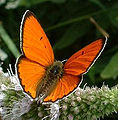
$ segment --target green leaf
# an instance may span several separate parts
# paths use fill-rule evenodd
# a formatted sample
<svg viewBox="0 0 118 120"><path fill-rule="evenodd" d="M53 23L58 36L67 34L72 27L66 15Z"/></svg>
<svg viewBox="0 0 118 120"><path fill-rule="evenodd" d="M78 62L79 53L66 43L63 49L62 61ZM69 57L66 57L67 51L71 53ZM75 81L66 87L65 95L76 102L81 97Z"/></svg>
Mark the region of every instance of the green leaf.
<svg viewBox="0 0 118 120"><path fill-rule="evenodd" d="M54 45L54 49L61 49L66 47L72 44L77 40L78 40L79 37L81 37L86 33L87 33L90 27L90 23L88 21L84 21L73 25L67 29L67 30L59 41Z"/></svg>
<svg viewBox="0 0 118 120"><path fill-rule="evenodd" d="M109 17L112 24L116 27L118 27L118 5L116 9L112 9L109 13Z"/></svg>
<svg viewBox="0 0 118 120"><path fill-rule="evenodd" d="M34 0L36 1L32 0L28 1L29 0L21 0L19 5L22 6L29 6L40 3L48 1L49 0Z"/></svg>
<svg viewBox="0 0 118 120"><path fill-rule="evenodd" d="M106 30L108 30L111 25L111 23L108 16L107 17L106 13L102 13L100 16L96 16L95 19L99 26L107 32ZM101 33L97 28L96 32L96 36L98 37L102 34Z"/></svg>
<svg viewBox="0 0 118 120"><path fill-rule="evenodd" d="M63 3L67 1L65 0L29 0L31 1L27 0L21 0L19 5L22 6L29 6L33 5L38 4L49 1L51 2L58 3Z"/></svg>
<svg viewBox="0 0 118 120"><path fill-rule="evenodd" d="M7 52L4 52L0 47L0 59L3 61L9 56L5 53Z"/></svg>
<svg viewBox="0 0 118 120"><path fill-rule="evenodd" d="M17 48L7 33L1 23L0 24L0 36L2 39L6 44L9 49L16 58L19 57L20 54Z"/></svg>
<svg viewBox="0 0 118 120"><path fill-rule="evenodd" d="M90 79L94 84L95 82L95 73L96 75L95 67L93 65L90 69L90 72L89 70L88 75Z"/></svg>
<svg viewBox="0 0 118 120"><path fill-rule="evenodd" d="M118 75L118 51L111 59L109 63L102 72L101 75L101 77L105 79L112 78L116 78Z"/></svg>
<svg viewBox="0 0 118 120"><path fill-rule="evenodd" d="M49 0L49 1L57 3L63 3L67 1L65 0Z"/></svg>
<svg viewBox="0 0 118 120"><path fill-rule="evenodd" d="M101 0L88 0L91 2L97 5L103 9L105 9L105 6L99 1Z"/></svg>

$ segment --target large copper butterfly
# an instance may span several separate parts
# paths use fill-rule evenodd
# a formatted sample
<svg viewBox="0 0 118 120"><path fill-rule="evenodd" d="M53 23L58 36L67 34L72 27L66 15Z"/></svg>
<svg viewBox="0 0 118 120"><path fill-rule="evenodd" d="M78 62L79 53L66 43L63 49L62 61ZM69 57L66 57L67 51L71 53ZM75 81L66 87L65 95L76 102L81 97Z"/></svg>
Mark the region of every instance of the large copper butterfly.
<svg viewBox="0 0 118 120"><path fill-rule="evenodd" d="M20 30L21 47L22 55L18 58L16 66L18 78L19 78L21 85L25 92L31 96L33 98L41 98L45 102L54 102L68 95L75 90L78 86L82 79L83 74L85 74L93 64L103 50L106 44L107 38L102 38L95 41L90 44L77 52L69 58L65 64L64 64L60 61L55 60L53 50L47 37L41 26L35 16L31 11L27 10L23 16L23 18L21 24Z"/></svg>

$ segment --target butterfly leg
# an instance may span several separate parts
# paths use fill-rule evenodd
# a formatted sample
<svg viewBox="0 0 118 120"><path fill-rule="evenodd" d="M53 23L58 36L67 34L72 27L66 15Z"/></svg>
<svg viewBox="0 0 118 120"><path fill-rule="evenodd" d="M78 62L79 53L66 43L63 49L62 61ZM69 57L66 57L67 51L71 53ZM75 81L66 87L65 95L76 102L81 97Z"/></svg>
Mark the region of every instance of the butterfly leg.
<svg viewBox="0 0 118 120"><path fill-rule="evenodd" d="M37 104L38 104L42 103L44 99L46 96L45 94L41 95L37 98Z"/></svg>

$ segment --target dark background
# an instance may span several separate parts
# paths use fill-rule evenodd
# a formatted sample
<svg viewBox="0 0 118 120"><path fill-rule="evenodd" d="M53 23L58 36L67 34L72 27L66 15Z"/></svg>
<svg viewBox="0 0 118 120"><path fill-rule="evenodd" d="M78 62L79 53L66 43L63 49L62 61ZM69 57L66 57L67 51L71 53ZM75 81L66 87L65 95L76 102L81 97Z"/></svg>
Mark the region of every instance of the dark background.
<svg viewBox="0 0 118 120"><path fill-rule="evenodd" d="M15 63L16 59L19 55L20 47L19 37L20 33L20 25L24 12L28 9L32 11L36 15L45 31L50 41L50 42L54 49L55 55L56 60L62 60L67 59L74 53L86 45L99 38L104 37L95 26L94 24L90 22L89 17L93 17L100 27L101 26L110 36L107 45L104 50L102 54L94 65L88 73L84 77L83 84L87 83L88 87L89 86L97 85L96 86L100 87L104 84L108 85L110 88L118 83L118 40L118 1L116 0L59 0L10 0L4 1L6 0L0 0L0 56L1 66L4 72L7 72L7 68L9 68L9 64L13 65L12 66L13 72L15 72ZM105 119L110 120L112 119L117 120L118 116L117 114L114 114L109 117L105 117Z"/></svg>

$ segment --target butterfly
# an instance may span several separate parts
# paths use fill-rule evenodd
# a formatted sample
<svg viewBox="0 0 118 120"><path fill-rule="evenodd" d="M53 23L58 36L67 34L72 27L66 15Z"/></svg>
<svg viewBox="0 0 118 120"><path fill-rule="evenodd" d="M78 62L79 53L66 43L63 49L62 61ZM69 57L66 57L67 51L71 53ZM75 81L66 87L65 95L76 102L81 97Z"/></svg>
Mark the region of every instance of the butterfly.
<svg viewBox="0 0 118 120"><path fill-rule="evenodd" d="M63 98L73 92L78 86L82 80L83 75L87 72L96 60L99 57L105 46L107 41L107 38L101 38L97 40L86 46L74 54L64 63L55 59L54 56L53 50L49 41L47 37L40 24L33 13L31 11L27 10L23 16L20 29L21 50L22 54L18 59L16 63L16 67L17 75L19 79L21 85L25 93L26 93L34 99L37 98L42 99L43 102L54 102L59 100Z"/></svg>

